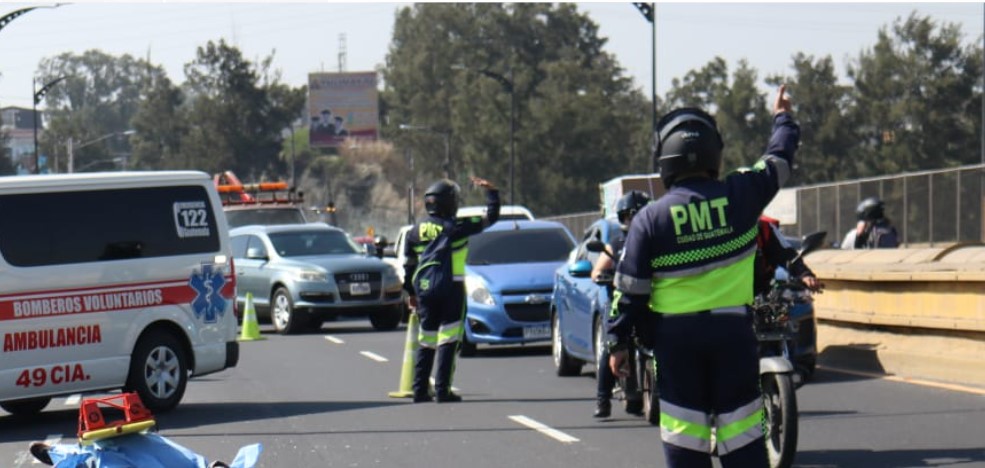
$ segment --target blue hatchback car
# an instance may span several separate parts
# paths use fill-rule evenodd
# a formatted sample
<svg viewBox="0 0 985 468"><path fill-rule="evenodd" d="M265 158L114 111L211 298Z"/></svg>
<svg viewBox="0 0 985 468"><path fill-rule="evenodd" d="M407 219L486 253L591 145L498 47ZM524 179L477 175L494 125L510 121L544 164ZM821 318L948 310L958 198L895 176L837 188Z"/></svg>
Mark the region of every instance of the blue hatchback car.
<svg viewBox="0 0 985 468"><path fill-rule="evenodd" d="M610 303L606 288L593 282L590 277L592 266L600 254L588 251L586 247L590 241L597 240L607 244L616 236L621 235L619 223L610 219L600 219L587 228L579 244L569 254L568 262L555 271L555 283L551 303L552 354L558 376L579 375L583 364L596 365L605 336L604 329L605 319Z"/></svg>
<svg viewBox="0 0 985 468"><path fill-rule="evenodd" d="M466 278L467 310L465 331L460 354L467 356L475 353L477 344L524 344L549 341L551 336L549 310L555 270L565 262L576 240L562 223L537 220L509 220L498 222L481 233L471 237L466 262Z"/></svg>

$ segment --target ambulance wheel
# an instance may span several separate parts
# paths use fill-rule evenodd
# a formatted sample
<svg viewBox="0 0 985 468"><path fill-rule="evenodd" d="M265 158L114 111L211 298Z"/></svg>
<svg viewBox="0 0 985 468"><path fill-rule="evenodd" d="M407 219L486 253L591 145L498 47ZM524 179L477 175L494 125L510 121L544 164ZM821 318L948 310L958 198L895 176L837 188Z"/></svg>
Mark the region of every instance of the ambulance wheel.
<svg viewBox="0 0 985 468"><path fill-rule="evenodd" d="M49 403L51 399L50 397L42 397L38 398L33 398L7 401L0 403L0 407L12 415L18 417L31 416L42 411Z"/></svg>
<svg viewBox="0 0 985 468"><path fill-rule="evenodd" d="M280 287L275 290L270 300L271 308L271 321L276 331L282 335L299 333L308 327L308 321L306 316L301 312L295 309L289 292L285 287Z"/></svg>
<svg viewBox="0 0 985 468"><path fill-rule="evenodd" d="M171 333L158 329L148 331L138 342L131 357L130 368L125 391L135 391L139 396L143 404L152 412L162 412L172 410L182 399L189 377L189 366L185 351L179 340Z"/></svg>

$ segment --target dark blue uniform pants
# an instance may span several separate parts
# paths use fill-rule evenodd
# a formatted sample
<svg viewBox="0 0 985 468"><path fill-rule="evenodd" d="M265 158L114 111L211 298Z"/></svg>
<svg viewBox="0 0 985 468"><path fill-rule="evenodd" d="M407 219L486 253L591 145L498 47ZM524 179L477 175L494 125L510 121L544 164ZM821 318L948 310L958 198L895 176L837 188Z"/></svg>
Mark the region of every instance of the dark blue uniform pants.
<svg viewBox="0 0 985 468"><path fill-rule="evenodd" d="M429 380L437 354L437 368L435 374L435 393L446 394L450 392L458 349L464 327L464 319L466 306L464 282L456 281L452 294L429 301L420 301L417 310L420 320L419 348L416 355L413 388L416 395L428 394Z"/></svg>
<svg viewBox="0 0 985 468"><path fill-rule="evenodd" d="M661 434L666 458L670 467L711 468L710 442L704 439L708 434L702 432L702 424L706 428L716 427L717 451L723 468L767 468L768 460L763 434L762 399L759 384L759 361L756 338L748 315L702 313L664 316L658 321L655 346L661 373L658 382L661 405Z"/></svg>

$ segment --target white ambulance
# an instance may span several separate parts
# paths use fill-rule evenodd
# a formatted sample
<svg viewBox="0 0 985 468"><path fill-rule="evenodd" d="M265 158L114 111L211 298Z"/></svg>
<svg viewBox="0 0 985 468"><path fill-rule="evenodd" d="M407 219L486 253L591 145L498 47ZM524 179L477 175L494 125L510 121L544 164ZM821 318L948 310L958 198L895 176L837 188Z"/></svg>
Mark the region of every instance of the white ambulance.
<svg viewBox="0 0 985 468"><path fill-rule="evenodd" d="M136 392L151 411L166 411L176 406L182 397L189 377L217 372L238 364L237 319L234 314L235 279L226 222L214 184L207 174L190 171L132 172L0 177L0 407L14 415L28 415L42 410L54 396L83 392L122 389Z"/></svg>

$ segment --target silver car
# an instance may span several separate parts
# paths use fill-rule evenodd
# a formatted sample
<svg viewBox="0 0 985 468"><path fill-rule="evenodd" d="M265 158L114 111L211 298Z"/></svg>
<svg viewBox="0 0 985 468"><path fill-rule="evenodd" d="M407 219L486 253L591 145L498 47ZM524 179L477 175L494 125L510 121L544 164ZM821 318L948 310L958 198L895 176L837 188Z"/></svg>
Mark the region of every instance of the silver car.
<svg viewBox="0 0 985 468"><path fill-rule="evenodd" d="M370 256L343 231L323 223L302 224L262 226L254 225L235 228L230 231L237 281L237 301L243 311L247 294L251 292L257 317L269 317L276 330L284 335L319 328L323 322L341 316L368 316L373 327L378 330L392 330L400 323L402 298L401 283L393 267L379 259Z"/></svg>

